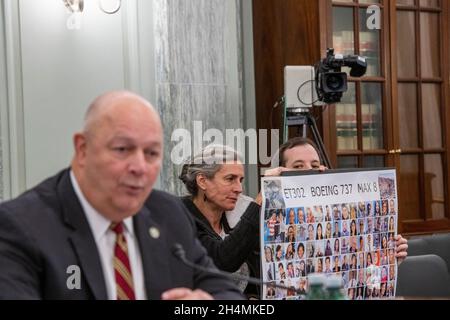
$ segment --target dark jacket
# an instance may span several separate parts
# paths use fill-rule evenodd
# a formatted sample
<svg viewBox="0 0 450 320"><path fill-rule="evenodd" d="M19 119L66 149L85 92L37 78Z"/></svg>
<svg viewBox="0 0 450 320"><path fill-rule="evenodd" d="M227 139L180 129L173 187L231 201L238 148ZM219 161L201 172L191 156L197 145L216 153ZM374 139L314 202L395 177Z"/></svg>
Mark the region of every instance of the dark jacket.
<svg viewBox="0 0 450 320"><path fill-rule="evenodd" d="M70 181L69 170L65 170L11 201L0 204L0 299L107 299L107 292L99 254L91 229ZM154 190L144 206L133 218L135 231L141 254L146 291L148 299L160 299L162 292L175 287L199 288L212 294L217 299L234 299L242 297L237 288L226 278L198 271L182 264L172 253L173 243L181 243L184 247L188 259L207 268L214 268L213 263L196 237L195 225L179 199L166 193ZM79 266L82 286L78 289L68 289L67 281L71 274L66 272L70 266ZM159 238L149 236L149 228L157 228L160 232Z"/></svg>
<svg viewBox="0 0 450 320"><path fill-rule="evenodd" d="M206 249L209 255L219 269L229 272L236 272L245 261L250 268L250 276L260 278L261 261L259 252L260 244L259 226L260 222L260 206L254 202L250 204L242 216L239 222L234 228L230 228L225 213L223 213L221 222L225 232L228 235L224 240L213 230L209 222L196 206L190 197L183 197L183 202L193 216L196 224L198 237ZM260 286L249 284L244 292L249 297L260 297Z"/></svg>

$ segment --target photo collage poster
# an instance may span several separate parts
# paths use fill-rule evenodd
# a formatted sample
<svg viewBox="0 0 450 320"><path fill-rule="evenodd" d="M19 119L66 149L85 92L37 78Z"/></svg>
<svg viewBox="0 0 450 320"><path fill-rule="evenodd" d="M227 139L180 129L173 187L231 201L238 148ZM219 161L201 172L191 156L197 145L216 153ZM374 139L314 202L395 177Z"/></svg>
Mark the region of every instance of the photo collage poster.
<svg viewBox="0 0 450 320"><path fill-rule="evenodd" d="M262 192L263 200L261 224L261 246L262 280L286 287L282 289L270 285L264 285L262 299L269 300L294 299L303 299L308 291L308 275L315 273L322 273L326 276L337 275L342 278L344 292L349 300L384 299L394 297L396 292L397 264L395 256L395 236L397 235L398 209L396 174L394 169L337 172L330 170L322 173L304 174L293 176L269 177L262 178Z"/></svg>

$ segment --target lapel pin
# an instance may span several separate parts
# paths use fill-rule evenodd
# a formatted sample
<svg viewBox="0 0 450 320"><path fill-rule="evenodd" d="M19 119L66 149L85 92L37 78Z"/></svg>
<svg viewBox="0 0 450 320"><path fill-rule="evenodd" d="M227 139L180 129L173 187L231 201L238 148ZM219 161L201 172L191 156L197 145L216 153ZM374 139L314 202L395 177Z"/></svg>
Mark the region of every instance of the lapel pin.
<svg viewBox="0 0 450 320"><path fill-rule="evenodd" d="M154 239L158 239L160 236L160 232L158 228L154 227L150 227L149 230L149 235Z"/></svg>

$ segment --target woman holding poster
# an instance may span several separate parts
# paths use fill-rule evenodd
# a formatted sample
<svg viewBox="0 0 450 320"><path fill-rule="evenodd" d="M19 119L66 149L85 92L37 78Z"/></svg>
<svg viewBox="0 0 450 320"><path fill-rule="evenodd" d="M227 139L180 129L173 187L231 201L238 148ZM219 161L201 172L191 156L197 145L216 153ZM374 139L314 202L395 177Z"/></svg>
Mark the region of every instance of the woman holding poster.
<svg viewBox="0 0 450 320"><path fill-rule="evenodd" d="M238 272L246 276L250 275L259 278L260 272L259 241L260 205L251 201L238 223L231 229L225 212L234 209L242 190L242 183L244 176L244 169L240 155L233 149L227 146L219 145L209 145L182 166L180 177L190 195L182 199L184 204L193 216L196 223L198 237L218 268L230 272ZM246 281L239 281L240 287L248 297L259 296L259 286L248 285ZM277 246L276 259L280 259ZM271 190L277 189L276 182Z"/></svg>

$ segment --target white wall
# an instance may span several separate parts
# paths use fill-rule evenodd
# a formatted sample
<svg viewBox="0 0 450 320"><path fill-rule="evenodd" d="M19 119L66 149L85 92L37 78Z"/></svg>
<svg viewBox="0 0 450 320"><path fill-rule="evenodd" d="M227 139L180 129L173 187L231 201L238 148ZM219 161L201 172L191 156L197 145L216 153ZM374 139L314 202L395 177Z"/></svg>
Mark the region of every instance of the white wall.
<svg viewBox="0 0 450 320"><path fill-rule="evenodd" d="M22 0L20 4L20 17L23 84L23 98L25 141L26 187L28 188L41 181L43 177L55 174L55 168L62 168L68 165L72 154L71 135L81 127L83 113L90 101L101 92L124 87L124 67L122 14L107 15L100 11L95 1L85 1L85 11L82 16L83 20L82 29L74 31L68 30L65 25L68 14L61 0L32 1Z"/></svg>
<svg viewBox="0 0 450 320"><path fill-rule="evenodd" d="M0 197L3 199L7 199L17 194L25 189L25 175L23 115L22 90L21 54L20 45L20 31L18 1L5 0L0 3L0 44L1 42L0 51L0 110L1 142L2 155L1 159L2 167L2 182L3 188Z"/></svg>
<svg viewBox="0 0 450 320"><path fill-rule="evenodd" d="M5 53L6 49L5 40L3 35L5 34L4 25L3 19L4 19L3 7L4 6L0 5L0 201L6 196L8 196L5 191L5 185L9 185L9 178L4 170L5 166L9 167L7 156L8 153L6 149L7 146L1 137L7 136L8 132L7 124L9 122L6 120L8 116L7 109L7 94L6 96L7 88L6 59Z"/></svg>
<svg viewBox="0 0 450 320"><path fill-rule="evenodd" d="M256 106L254 68L253 25L252 1L248 0L244 0L242 3L242 44L243 84L244 112L245 130L257 127L256 120ZM254 164L246 166L246 177L245 181L247 194L253 197L256 197L259 191L259 174L258 165Z"/></svg>
<svg viewBox="0 0 450 320"><path fill-rule="evenodd" d="M73 153L72 134L81 128L83 114L94 97L107 90L126 88L141 94L155 104L160 104L157 90L155 54L159 38L155 36L155 25L154 18L158 13L153 12L154 0L122 0L122 8L115 15L108 15L100 11L97 0L85 0L81 30L67 30L66 23L69 13L61 0L0 0L0 143L3 189L3 196L0 183L0 199L13 197L69 165ZM239 34L239 28L243 27L242 37L245 42L242 49L237 45L240 40L232 37L226 45L234 55L243 54L244 68L239 70L239 62L236 56L228 62L228 73L233 72L232 80L227 85L232 95L227 100L233 107L239 104L241 110L228 120L226 110L224 125L232 128L239 124L248 128L254 117L253 74L251 19L251 0L227 0L227 7L242 11L243 26L239 23L236 32L236 18L239 14L224 15L223 26L234 30L224 30L225 35ZM168 0L167 5L175 10L179 7L176 0ZM245 181L249 181L255 194L256 177L251 176ZM249 94L242 93L241 75ZM198 10L207 10L209 3L205 2ZM165 134L169 136L174 128L167 126ZM242 107L247 118L251 117L250 121L243 120ZM215 125L212 118L204 127ZM181 25L184 21L170 20ZM170 189L163 183L163 189ZM159 110L162 114L168 110ZM237 74L245 71L245 75Z"/></svg>
<svg viewBox="0 0 450 320"><path fill-rule="evenodd" d="M55 174L58 170L68 166L73 153L72 134L81 128L83 115L88 105L96 96L105 91L126 88L139 92L151 100L152 88L145 81L151 81L151 77L141 77L140 66L139 37L143 35L151 39L151 29L143 33L138 29L138 0L125 0L120 11L112 15L105 14L98 8L98 1L85 1L81 30L68 30L66 26L67 17L71 16L61 0L5 0L2 4L4 18L6 45L12 53L5 59L16 79L7 78L6 90L9 96L18 98L16 102L3 101L2 110L7 102L8 113L16 113L18 120L8 119L10 129L22 133L18 137L10 136L10 147L18 150L9 150L9 154L17 156L10 162L18 164L16 172L11 172L11 181L17 181L17 186L4 194L13 196L27 188L32 187L46 177ZM152 66L152 55L148 54L142 65ZM147 42L143 41L142 48L145 53Z"/></svg>

